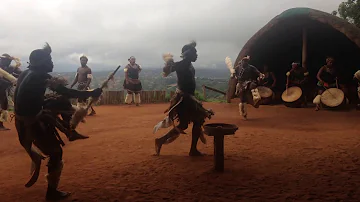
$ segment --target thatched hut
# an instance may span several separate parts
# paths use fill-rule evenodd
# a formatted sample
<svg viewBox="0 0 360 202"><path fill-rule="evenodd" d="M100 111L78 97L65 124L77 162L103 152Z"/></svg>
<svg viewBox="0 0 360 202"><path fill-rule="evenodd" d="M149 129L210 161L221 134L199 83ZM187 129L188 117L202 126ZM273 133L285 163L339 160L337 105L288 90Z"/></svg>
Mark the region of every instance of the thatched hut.
<svg viewBox="0 0 360 202"><path fill-rule="evenodd" d="M335 58L337 66L342 74L342 82L345 83L352 80L352 75L356 69L360 68L360 29L340 18L324 12L308 8L294 8L285 11L274 18L249 39L240 52L234 64L236 64L246 55L251 55L251 63L260 69L266 64L270 67L275 74L277 78L279 86L278 91L284 90L286 77L285 74L291 67L292 61L297 61L307 68L311 76L312 82L315 86L317 72L321 66L325 64L325 57L330 56ZM236 79L230 79L227 95L228 103L234 96L236 83Z"/></svg>

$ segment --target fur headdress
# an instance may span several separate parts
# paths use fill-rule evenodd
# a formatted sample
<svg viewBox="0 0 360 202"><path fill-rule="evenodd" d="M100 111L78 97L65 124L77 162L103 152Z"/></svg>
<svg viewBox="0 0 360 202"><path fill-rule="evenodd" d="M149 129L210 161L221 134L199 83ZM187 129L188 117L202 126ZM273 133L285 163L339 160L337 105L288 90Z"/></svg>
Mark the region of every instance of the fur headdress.
<svg viewBox="0 0 360 202"><path fill-rule="evenodd" d="M45 44L42 49L48 54L50 55L52 53L52 49L48 43L46 41Z"/></svg>
<svg viewBox="0 0 360 202"><path fill-rule="evenodd" d="M29 66L31 67L40 66L44 64L46 60L47 60L52 57L50 55L52 52L52 50L49 44L46 42L42 49L37 49L31 52L30 56L29 57L30 63L29 61Z"/></svg>
<svg viewBox="0 0 360 202"><path fill-rule="evenodd" d="M1 59L12 59L12 58L9 54L5 53L1 55L0 58Z"/></svg>
<svg viewBox="0 0 360 202"><path fill-rule="evenodd" d="M196 45L197 45L196 41L192 40L194 41L191 41L190 43L183 46L182 51L181 57L183 58L185 55L194 50L196 50Z"/></svg>
<svg viewBox="0 0 360 202"><path fill-rule="evenodd" d="M85 59L88 61L88 60L87 56L83 55L80 57L80 60L84 58Z"/></svg>
<svg viewBox="0 0 360 202"><path fill-rule="evenodd" d="M133 56L131 56L128 60L130 63L130 60L134 59L135 60L137 59Z"/></svg>

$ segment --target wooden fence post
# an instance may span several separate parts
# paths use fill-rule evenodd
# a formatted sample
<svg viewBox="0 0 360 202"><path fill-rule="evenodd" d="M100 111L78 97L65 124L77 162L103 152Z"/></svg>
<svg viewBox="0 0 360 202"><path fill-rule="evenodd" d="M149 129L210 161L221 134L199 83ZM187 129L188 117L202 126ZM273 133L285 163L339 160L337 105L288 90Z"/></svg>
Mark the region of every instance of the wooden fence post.
<svg viewBox="0 0 360 202"><path fill-rule="evenodd" d="M124 91L104 91L101 97L101 99L99 103L101 105L115 105L122 104L124 103L125 93ZM162 103L166 102L166 91L141 91L140 95L141 97L141 102L145 104L146 103ZM176 93L172 91L171 90L170 95L171 97Z"/></svg>
<svg viewBox="0 0 360 202"><path fill-rule="evenodd" d="M204 85L202 87L203 92L203 96L206 101L206 89Z"/></svg>

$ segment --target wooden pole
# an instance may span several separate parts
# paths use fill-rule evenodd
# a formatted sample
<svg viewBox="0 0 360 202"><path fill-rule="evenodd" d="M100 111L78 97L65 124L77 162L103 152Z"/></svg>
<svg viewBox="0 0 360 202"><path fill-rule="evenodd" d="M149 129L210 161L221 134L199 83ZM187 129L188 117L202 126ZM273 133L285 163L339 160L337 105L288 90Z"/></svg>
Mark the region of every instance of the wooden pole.
<svg viewBox="0 0 360 202"><path fill-rule="evenodd" d="M306 70L307 68L307 31L305 27L304 27L302 31L302 65Z"/></svg>
<svg viewBox="0 0 360 202"><path fill-rule="evenodd" d="M202 86L203 94L204 99L206 99L206 90L204 85Z"/></svg>

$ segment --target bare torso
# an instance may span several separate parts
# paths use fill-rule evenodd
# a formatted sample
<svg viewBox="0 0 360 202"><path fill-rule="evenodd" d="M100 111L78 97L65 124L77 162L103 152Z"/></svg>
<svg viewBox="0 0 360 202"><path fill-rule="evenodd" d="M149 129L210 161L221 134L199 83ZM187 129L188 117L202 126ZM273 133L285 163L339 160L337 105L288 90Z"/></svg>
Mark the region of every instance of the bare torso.
<svg viewBox="0 0 360 202"><path fill-rule="evenodd" d="M85 67L79 67L77 71L78 75L78 82L81 83L87 82L88 78L87 75L92 73L90 68L87 66Z"/></svg>

